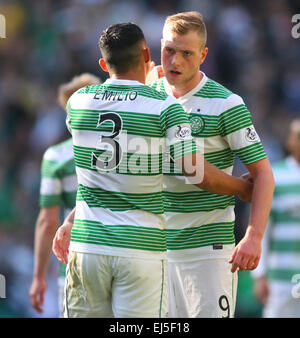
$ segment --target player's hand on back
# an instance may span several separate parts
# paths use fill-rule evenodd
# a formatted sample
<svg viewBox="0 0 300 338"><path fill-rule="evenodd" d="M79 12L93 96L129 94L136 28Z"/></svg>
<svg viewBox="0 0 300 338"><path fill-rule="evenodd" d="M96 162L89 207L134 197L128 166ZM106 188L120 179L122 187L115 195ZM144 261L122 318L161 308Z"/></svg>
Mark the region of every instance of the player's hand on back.
<svg viewBox="0 0 300 338"><path fill-rule="evenodd" d="M241 175L240 178L241 178L247 182L253 184L254 182L252 175L248 172L246 173Z"/></svg>
<svg viewBox="0 0 300 338"><path fill-rule="evenodd" d="M253 179L250 173L247 173L240 176L240 178L245 182L244 187L237 196L243 201L246 202L250 203L252 199L253 185L254 187L253 180Z"/></svg>
<svg viewBox="0 0 300 338"><path fill-rule="evenodd" d="M69 248L71 237L72 224L68 223L64 223L61 227L59 227L54 238L52 248L53 252L60 262L67 264L68 260Z"/></svg>
<svg viewBox="0 0 300 338"><path fill-rule="evenodd" d="M146 78L146 84L150 84L152 82L157 80L162 77L164 77L164 73L161 65L155 66L155 62L153 61L151 61L150 66L150 68Z"/></svg>
<svg viewBox="0 0 300 338"><path fill-rule="evenodd" d="M246 182L244 189L237 194L237 195L242 201L246 202L251 203L252 197L253 188L253 184L249 183Z"/></svg>

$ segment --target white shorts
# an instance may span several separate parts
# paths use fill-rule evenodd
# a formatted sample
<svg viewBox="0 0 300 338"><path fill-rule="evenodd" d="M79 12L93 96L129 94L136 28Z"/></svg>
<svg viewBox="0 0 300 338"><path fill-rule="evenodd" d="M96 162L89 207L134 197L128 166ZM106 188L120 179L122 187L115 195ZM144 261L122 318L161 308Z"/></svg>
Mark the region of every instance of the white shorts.
<svg viewBox="0 0 300 338"><path fill-rule="evenodd" d="M231 273L231 264L228 263L228 259L217 258L219 259L206 259L189 262L169 262L168 267L169 279L168 277L169 287L169 317L178 318L210 318L233 317L235 309L237 286L237 273Z"/></svg>
<svg viewBox="0 0 300 338"><path fill-rule="evenodd" d="M58 300L59 316L60 318L63 317L63 309L64 295L65 281L65 277L58 277Z"/></svg>
<svg viewBox="0 0 300 338"><path fill-rule="evenodd" d="M144 318L149 317L166 317L168 309L167 268L167 264L165 260L147 260L143 259L74 252L70 252L66 274L65 305L64 317L127 317L136 318L140 317Z"/></svg>
<svg viewBox="0 0 300 338"><path fill-rule="evenodd" d="M293 296L293 289L296 285L290 282L280 281L269 281L269 293L267 302L263 310L263 318L300 318L300 299Z"/></svg>

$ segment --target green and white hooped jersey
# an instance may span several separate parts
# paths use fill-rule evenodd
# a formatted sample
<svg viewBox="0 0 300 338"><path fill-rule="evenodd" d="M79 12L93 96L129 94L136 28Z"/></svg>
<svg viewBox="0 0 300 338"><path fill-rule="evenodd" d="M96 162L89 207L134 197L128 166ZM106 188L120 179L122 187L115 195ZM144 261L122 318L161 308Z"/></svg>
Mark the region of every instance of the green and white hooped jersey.
<svg viewBox="0 0 300 338"><path fill-rule="evenodd" d="M177 172L171 173L166 172L165 177L164 195L165 207L165 213L167 221L167 237L168 259L176 261L183 261L217 257L224 258L230 256L235 243L234 232L235 217L234 212L235 196L222 196L203 191L192 185L186 184L182 174ZM203 73L203 78L195 88L178 100L188 114L194 139L204 154L205 159L228 174L232 174L234 159L236 154L245 165L266 158L265 151L252 123L251 116L241 97L231 92L218 83L210 79ZM165 78L161 78L150 85L160 92L171 95L171 90Z"/></svg>
<svg viewBox="0 0 300 338"><path fill-rule="evenodd" d="M267 273L268 278L272 280L292 282L292 278L300 273L300 166L293 157L289 157L273 166L273 171L275 182L275 187L269 221L263 241L263 246L260 264L257 269L253 270L253 275L261 275Z"/></svg>
<svg viewBox="0 0 300 338"><path fill-rule="evenodd" d="M75 168L73 148L72 138L71 138L58 144L48 148L44 154L41 167L41 178L40 197L39 202L40 208L58 206L63 206L64 210L64 217L66 217L75 206L77 189L77 180ZM61 263L59 275L64 277L65 271L65 265Z"/></svg>
<svg viewBox="0 0 300 338"><path fill-rule="evenodd" d="M163 181L162 166L167 143L174 158L182 158L182 146L186 155L197 151L191 133L187 115L175 99L135 81L109 79L103 84L84 87L72 95L68 102L67 109L68 113L67 125L72 134L78 185L75 220L71 235L71 243L70 250L120 256L147 258L160 258L165 257L166 250L165 221L162 192Z"/></svg>

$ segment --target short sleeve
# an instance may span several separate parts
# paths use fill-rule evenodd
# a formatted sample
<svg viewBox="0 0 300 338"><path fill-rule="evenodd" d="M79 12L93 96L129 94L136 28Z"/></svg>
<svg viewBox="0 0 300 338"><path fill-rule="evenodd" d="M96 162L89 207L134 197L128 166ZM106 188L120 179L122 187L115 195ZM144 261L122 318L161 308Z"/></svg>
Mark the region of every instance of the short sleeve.
<svg viewBox="0 0 300 338"><path fill-rule="evenodd" d="M45 153L42 160L41 169L41 178L40 193L39 204L41 208L46 207L59 206L62 202L62 183L61 179L59 175L59 163L55 160L54 151L51 147Z"/></svg>
<svg viewBox="0 0 300 338"><path fill-rule="evenodd" d="M166 141L167 148L169 149L171 158L175 160L199 151L191 133L191 129L188 117L186 113L182 107L175 98L168 97L164 103L163 108L161 112L161 120L160 118L161 125Z"/></svg>
<svg viewBox="0 0 300 338"><path fill-rule="evenodd" d="M220 114L219 119L218 126L220 134L226 141L231 149L240 159L245 164L249 164L258 161L267 157L263 146L259 136L253 124L251 114L240 96L233 94L226 99L224 106L224 111Z"/></svg>

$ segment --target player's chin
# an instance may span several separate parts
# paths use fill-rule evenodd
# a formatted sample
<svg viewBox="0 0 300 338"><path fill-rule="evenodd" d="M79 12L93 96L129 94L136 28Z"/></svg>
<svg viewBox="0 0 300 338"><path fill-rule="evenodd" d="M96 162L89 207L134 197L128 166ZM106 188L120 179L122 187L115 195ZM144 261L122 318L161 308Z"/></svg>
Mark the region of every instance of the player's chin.
<svg viewBox="0 0 300 338"><path fill-rule="evenodd" d="M169 84L174 85L178 84L182 82L182 74L178 72L174 72L170 71L166 73L166 77Z"/></svg>

